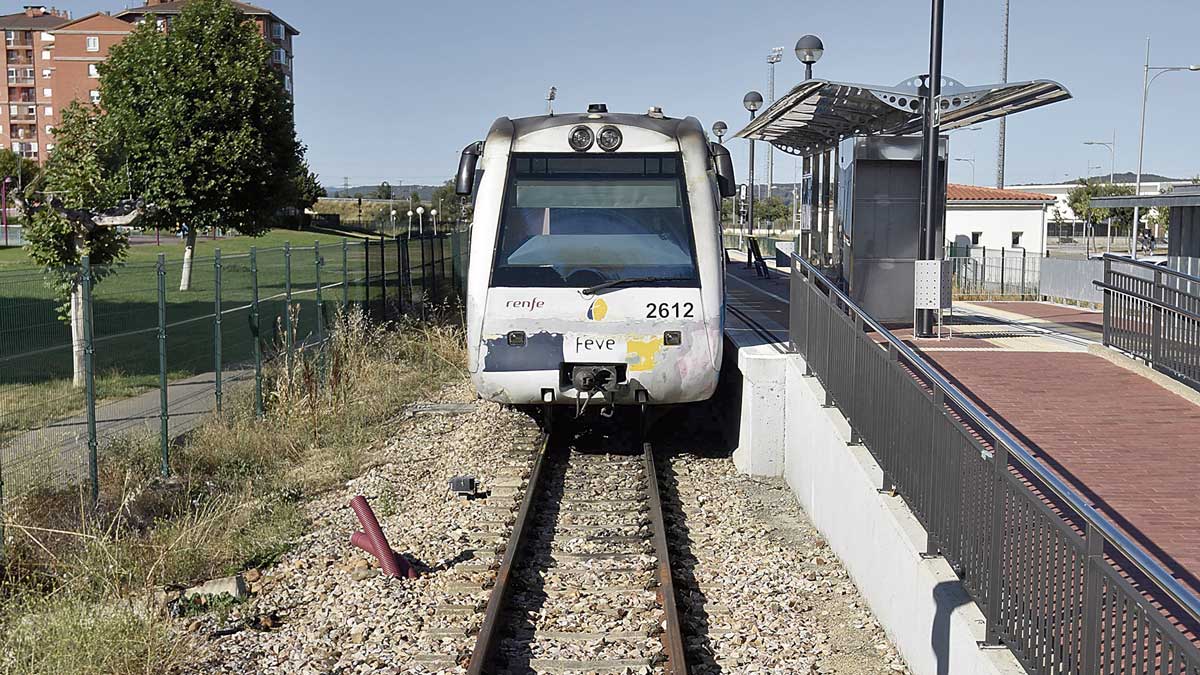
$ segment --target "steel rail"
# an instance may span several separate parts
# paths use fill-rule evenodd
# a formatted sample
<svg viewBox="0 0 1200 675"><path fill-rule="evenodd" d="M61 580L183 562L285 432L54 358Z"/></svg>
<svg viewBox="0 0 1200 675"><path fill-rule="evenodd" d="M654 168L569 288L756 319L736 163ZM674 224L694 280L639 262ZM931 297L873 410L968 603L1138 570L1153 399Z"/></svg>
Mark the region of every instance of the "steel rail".
<svg viewBox="0 0 1200 675"><path fill-rule="evenodd" d="M1169 305L1158 299L1125 289L1120 288L1101 281L1092 281L1097 288L1134 299L1160 309L1165 310L1191 320L1200 321L1200 315L1173 305ZM1187 297L1199 299L1195 296L1184 293ZM1159 283L1159 287L1169 288Z"/></svg>
<svg viewBox="0 0 1200 675"><path fill-rule="evenodd" d="M686 646L682 637L681 623L677 606L675 589L666 534L666 524L663 512L652 445L648 442L643 444L644 465L647 476L647 486L650 513L653 529L653 543L658 561L659 590L658 595L665 614L664 632L661 637L668 657L668 672L672 675L688 675L688 668L686 660Z"/></svg>
<svg viewBox="0 0 1200 675"><path fill-rule="evenodd" d="M504 553L494 586L488 600L483 621L469 662L468 675L483 675L498 645L500 633L503 627L502 614L512 589L511 585L517 557L529 532L534 500L539 491L546 457L549 450L549 434L547 434L532 466L526 490Z"/></svg>
<svg viewBox="0 0 1200 675"><path fill-rule="evenodd" d="M1200 597L1175 577L1160 563L1145 552L1114 524L1100 513L1067 483L1052 473L1006 430L994 422L913 349L899 339L866 312L803 258L792 253L793 265L798 267L814 285L820 280L832 296L861 318L864 324L883 337L892 348L906 359L909 365L937 390L943 393L947 401L955 403L955 410L967 418L971 426L988 434L995 442L1005 446L1007 454L1079 514L1086 524L1092 526L1124 556L1196 621L1200 621Z"/></svg>

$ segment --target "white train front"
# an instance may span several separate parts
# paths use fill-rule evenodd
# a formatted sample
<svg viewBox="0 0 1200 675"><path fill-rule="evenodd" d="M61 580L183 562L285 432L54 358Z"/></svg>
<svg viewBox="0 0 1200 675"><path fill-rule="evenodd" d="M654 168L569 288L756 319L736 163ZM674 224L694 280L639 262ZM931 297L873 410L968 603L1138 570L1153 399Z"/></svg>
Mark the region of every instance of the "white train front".
<svg viewBox="0 0 1200 675"><path fill-rule="evenodd" d="M459 194L472 193L477 167L481 172L474 201L466 312L470 373L479 396L506 404L584 404L602 408L632 404L660 405L705 400L714 393L721 365L724 315L724 255L720 235L720 198L734 192L732 165L725 148L708 142L696 118L670 119L653 109L645 115L608 113L604 105L592 105L587 113L495 120L484 142L470 144L463 152L457 184Z"/></svg>

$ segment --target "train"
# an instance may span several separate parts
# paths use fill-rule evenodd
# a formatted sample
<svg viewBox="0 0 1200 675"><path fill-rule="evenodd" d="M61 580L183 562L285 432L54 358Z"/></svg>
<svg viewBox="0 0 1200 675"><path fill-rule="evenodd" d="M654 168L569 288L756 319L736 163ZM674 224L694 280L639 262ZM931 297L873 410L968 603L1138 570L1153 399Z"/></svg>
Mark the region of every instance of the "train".
<svg viewBox="0 0 1200 675"><path fill-rule="evenodd" d="M701 401L713 396L721 369L725 315L724 252L721 239L720 201L737 191L731 158L722 144L710 142L696 117L670 118L654 107L644 113L609 113L605 104L591 104L585 112L495 119L485 139L464 147L455 181L457 194L473 196L465 310L469 371L479 397L509 405L574 406L579 416L590 407L610 416L619 406L659 406Z"/></svg>

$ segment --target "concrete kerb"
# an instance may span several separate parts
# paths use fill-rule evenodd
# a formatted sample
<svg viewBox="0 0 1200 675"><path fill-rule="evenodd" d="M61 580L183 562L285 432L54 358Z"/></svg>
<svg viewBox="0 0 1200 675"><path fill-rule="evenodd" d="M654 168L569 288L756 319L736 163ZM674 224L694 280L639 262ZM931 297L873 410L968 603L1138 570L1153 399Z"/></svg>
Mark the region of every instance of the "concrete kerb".
<svg viewBox="0 0 1200 675"><path fill-rule="evenodd" d="M804 358L763 346L738 349L738 365L743 380L741 424L734 462L743 474L784 476L803 509L832 547L913 672L919 675L1018 675L1025 672L1009 650L978 647L984 635L986 620L944 558L923 559L927 534L901 499L878 492L883 473L863 445L849 445L850 427L837 408L824 408L825 393L816 378L804 377Z"/></svg>

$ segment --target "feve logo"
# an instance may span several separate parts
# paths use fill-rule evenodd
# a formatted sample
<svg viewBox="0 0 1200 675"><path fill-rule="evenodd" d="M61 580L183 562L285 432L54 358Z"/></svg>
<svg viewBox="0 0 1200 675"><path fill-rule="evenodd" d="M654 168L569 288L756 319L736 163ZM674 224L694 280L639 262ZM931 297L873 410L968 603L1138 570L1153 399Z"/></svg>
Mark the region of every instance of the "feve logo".
<svg viewBox="0 0 1200 675"><path fill-rule="evenodd" d="M607 304L603 299L597 298L592 302L587 311L587 318L594 321L599 321L604 319L608 311Z"/></svg>
<svg viewBox="0 0 1200 675"><path fill-rule="evenodd" d="M544 301L536 297L528 300L510 300L505 303L505 307L513 309L519 309L531 312L544 306Z"/></svg>

